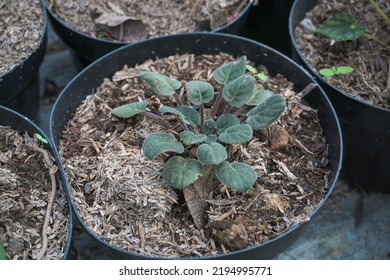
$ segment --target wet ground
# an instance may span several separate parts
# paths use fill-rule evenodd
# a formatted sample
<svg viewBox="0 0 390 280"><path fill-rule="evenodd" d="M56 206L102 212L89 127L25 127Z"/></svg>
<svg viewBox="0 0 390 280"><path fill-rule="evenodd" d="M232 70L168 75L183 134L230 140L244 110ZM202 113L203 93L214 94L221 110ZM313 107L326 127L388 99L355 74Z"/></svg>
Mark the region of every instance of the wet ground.
<svg viewBox="0 0 390 280"><path fill-rule="evenodd" d="M358 192L355 188L351 188L346 181L340 181L336 187L333 194L309 226L306 232L288 249L276 259L349 259L353 260L364 259L390 259L390 194ZM50 29L48 51L40 70L41 106L37 123L48 133L50 110L56 98L61 90L77 73L68 49ZM107 254L84 233L75 219L75 226L72 252L70 258L75 259L111 259Z"/></svg>

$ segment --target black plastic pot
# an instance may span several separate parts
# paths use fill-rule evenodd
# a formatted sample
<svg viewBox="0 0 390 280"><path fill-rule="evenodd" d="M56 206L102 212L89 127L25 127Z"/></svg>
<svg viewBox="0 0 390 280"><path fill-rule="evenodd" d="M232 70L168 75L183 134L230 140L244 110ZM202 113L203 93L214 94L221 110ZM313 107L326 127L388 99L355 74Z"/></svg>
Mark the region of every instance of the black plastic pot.
<svg viewBox="0 0 390 280"><path fill-rule="evenodd" d="M309 74L287 57L260 43L244 38L226 34L208 33L190 33L184 34L159 37L123 47L103 57L78 74L67 86L59 96L51 112L50 126L50 134L55 144L59 143L63 130L73 115L76 109L87 96L102 83L103 79L112 75L126 64L131 67L150 59L178 54L192 53L197 54L212 54L223 52L238 56L246 55L250 61L267 66L272 75L280 72L288 79L294 82L297 90L301 90L314 80ZM318 110L324 132L328 141L331 173L327 195L313 213L312 217L316 214L330 195L337 180L341 166L342 143L339 125L334 111L328 99L321 89L317 87L306 98L309 103ZM305 223L295 227L276 238L254 247L209 258L230 259L270 259L281 253L299 237L307 227L309 223ZM143 259L145 256L116 248L97 237L86 225L75 208L75 214L83 228L92 238L100 243L108 252L116 258L131 259Z"/></svg>
<svg viewBox="0 0 390 280"><path fill-rule="evenodd" d="M32 137L36 132L42 136L46 139L50 139L37 125L27 118L13 110L0 105L0 125L9 126L13 129L22 133L26 132ZM62 259L68 259L71 243L73 224L72 209L70 201L70 196L67 188L65 187L67 183L65 178L62 172L57 172L57 178L59 182L61 182L63 188L66 193L67 199L67 204L69 212L69 233L68 233L66 246L64 249L64 255ZM55 162L58 167L62 169L61 165L61 161L57 156L55 147L50 140L49 144L45 144L44 147L47 150L55 157Z"/></svg>
<svg viewBox="0 0 390 280"><path fill-rule="evenodd" d="M290 57L291 53L291 42L288 31L288 20L291 8L294 0L262 0L258 1L258 5L252 7L249 13L248 19L243 34L246 37L258 41L275 49Z"/></svg>
<svg viewBox="0 0 390 280"><path fill-rule="evenodd" d="M68 45L71 50L72 59L77 69L81 70L94 61L104 55L129 43L123 42L116 42L98 38L82 33L66 23L62 20L53 12L45 1L46 7L50 21L55 31L64 43ZM228 24L215 30L214 32L234 34L240 34L243 30L245 26L250 9L252 4L252 0L250 1L239 15L232 21Z"/></svg>
<svg viewBox="0 0 390 280"><path fill-rule="evenodd" d="M343 177L354 186L361 187L367 191L377 191L390 193L390 111L370 104L366 102L350 96L345 92L335 87L326 81L316 72L311 67L299 50L295 40L294 29L311 9L317 4L318 0L296 0L291 10L289 26L293 49L293 59L307 68L322 87L330 99L337 113L342 128L344 143Z"/></svg>
<svg viewBox="0 0 390 280"><path fill-rule="evenodd" d="M47 19L46 12L42 2L42 5L44 16L43 30L37 48L27 58L22 61L15 67L11 71L0 76L0 105L2 105L12 109L26 116L31 119L35 119L39 109L39 69L45 55L47 43Z"/></svg>

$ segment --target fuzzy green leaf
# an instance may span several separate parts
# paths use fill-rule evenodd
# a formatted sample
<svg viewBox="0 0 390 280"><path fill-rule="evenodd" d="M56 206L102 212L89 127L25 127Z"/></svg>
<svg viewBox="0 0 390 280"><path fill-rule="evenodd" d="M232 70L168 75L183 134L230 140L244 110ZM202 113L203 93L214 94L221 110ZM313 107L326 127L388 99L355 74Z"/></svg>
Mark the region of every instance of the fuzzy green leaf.
<svg viewBox="0 0 390 280"><path fill-rule="evenodd" d="M159 108L159 111L163 114L169 113L177 115L181 119L186 123L195 126L199 123L200 119L199 114L195 109L189 106L180 106L176 107L164 106L164 105Z"/></svg>
<svg viewBox="0 0 390 280"><path fill-rule="evenodd" d="M252 95L246 104L247 105L252 106L256 106L258 105L270 97L273 93L272 91L263 89L256 89L256 87L253 91Z"/></svg>
<svg viewBox="0 0 390 280"><path fill-rule="evenodd" d="M217 142L218 139L216 135L208 135L205 141L205 143L210 144L216 142Z"/></svg>
<svg viewBox="0 0 390 280"><path fill-rule="evenodd" d="M158 155L165 152L169 152L184 153L184 147L181 143L177 141L175 137L171 134L159 132L157 132L149 135L145 140L143 144L142 149L144 156L151 160L155 158Z"/></svg>
<svg viewBox="0 0 390 280"><path fill-rule="evenodd" d="M140 76L149 84L154 92L155 93L159 95L166 96L170 96L174 94L176 90L180 88L182 84L178 81L174 79L172 79L166 76L155 72L147 71L142 71L141 73L140 71Z"/></svg>
<svg viewBox="0 0 390 280"><path fill-rule="evenodd" d="M171 186L176 188L181 189L189 185L194 182L203 175L203 167L201 163L197 160L189 158L187 159L179 156L175 156L168 160L164 168L162 173L164 181Z"/></svg>
<svg viewBox="0 0 390 280"><path fill-rule="evenodd" d="M218 138L223 142L227 144L243 144L249 141L253 138L253 132L252 127L246 124L238 124L227 128L222 134L220 134Z"/></svg>
<svg viewBox="0 0 390 280"><path fill-rule="evenodd" d="M202 132L207 135L210 135L214 133L217 127L215 121L211 119L206 119L203 124L202 127Z"/></svg>
<svg viewBox="0 0 390 280"><path fill-rule="evenodd" d="M256 76L258 79L264 82L268 80L268 77L265 73L261 72L262 73L258 73Z"/></svg>
<svg viewBox="0 0 390 280"><path fill-rule="evenodd" d="M219 164L225 160L227 159L227 152L224 146L218 143L214 142L215 143L208 144L204 144L200 145L197 149L196 155L198 159L202 164L207 165L215 165Z"/></svg>
<svg viewBox="0 0 390 280"><path fill-rule="evenodd" d="M258 105L247 113L248 119L247 117L246 123L256 130L265 128L272 124L281 115L285 108L286 102L283 96L278 94L274 94L260 104Z"/></svg>
<svg viewBox="0 0 390 280"><path fill-rule="evenodd" d="M223 88L222 95L225 101L226 101L233 107L237 108L247 103L251 96L253 92L254 86L254 78L251 76L245 75L241 76L229 83Z"/></svg>
<svg viewBox="0 0 390 280"><path fill-rule="evenodd" d="M216 123L218 131L218 134L220 134L224 132L227 128L241 123L238 117L232 114L223 114L225 115L221 115L217 120Z"/></svg>
<svg viewBox="0 0 390 280"><path fill-rule="evenodd" d="M338 41L355 40L360 37L365 33L367 29L365 25L361 24L356 21L355 17L349 14L339 14L335 16L327 19L316 31L334 40Z"/></svg>
<svg viewBox="0 0 390 280"><path fill-rule="evenodd" d="M199 105L207 103L213 100L214 96L214 89L212 85L210 83L202 81L193 81L186 83L187 95L187 97L190 102L195 105Z"/></svg>
<svg viewBox="0 0 390 280"><path fill-rule="evenodd" d="M139 113L144 112L148 104L145 100L141 102L130 103L128 104L122 105L113 109L111 114L120 118L129 118Z"/></svg>
<svg viewBox="0 0 390 280"><path fill-rule="evenodd" d="M203 142L207 139L207 136L203 134L200 134L198 135L191 131L183 131L179 134L180 138L185 145L191 145Z"/></svg>
<svg viewBox="0 0 390 280"><path fill-rule="evenodd" d="M354 70L354 68L347 66L339 66L337 67L336 68L336 73L339 74L349 74L353 72Z"/></svg>
<svg viewBox="0 0 390 280"><path fill-rule="evenodd" d="M6 255L4 247L2 242L0 239L0 260L6 260Z"/></svg>
<svg viewBox="0 0 390 280"><path fill-rule="evenodd" d="M233 188L241 192L244 192L250 188L254 185L257 179L257 175L253 168L248 165L244 163L236 162L230 163L225 161L221 163L216 167L216 175L219 180L225 185L231 188Z"/></svg>
<svg viewBox="0 0 390 280"><path fill-rule="evenodd" d="M242 56L239 61L236 61L225 64L220 67L214 71L213 76L215 80L216 81L220 84L226 85L227 84L232 81L245 74L246 70L246 56Z"/></svg>
<svg viewBox="0 0 390 280"><path fill-rule="evenodd" d="M38 140L45 144L48 144L48 141L42 136L38 133L33 134L35 135Z"/></svg>
<svg viewBox="0 0 390 280"><path fill-rule="evenodd" d="M322 76L329 77L334 76L336 73L330 68L322 68L324 69L320 69L319 72Z"/></svg>

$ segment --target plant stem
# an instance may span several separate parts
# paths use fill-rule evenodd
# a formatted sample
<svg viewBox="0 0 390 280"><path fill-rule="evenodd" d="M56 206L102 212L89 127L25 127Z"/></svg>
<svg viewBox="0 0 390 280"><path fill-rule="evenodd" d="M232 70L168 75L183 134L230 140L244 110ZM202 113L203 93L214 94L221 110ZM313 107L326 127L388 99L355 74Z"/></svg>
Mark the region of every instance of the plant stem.
<svg viewBox="0 0 390 280"><path fill-rule="evenodd" d="M205 119L204 110L204 106L205 105L201 104L199 109L200 119L200 126L201 128L203 124Z"/></svg>
<svg viewBox="0 0 390 280"><path fill-rule="evenodd" d="M370 34L366 33L363 34L368 38L373 40L374 41L387 48L390 48L390 46L381 40Z"/></svg>
<svg viewBox="0 0 390 280"><path fill-rule="evenodd" d="M174 98L177 104L177 105L182 106L183 104L180 99L179 95L175 92L173 95Z"/></svg>
<svg viewBox="0 0 390 280"><path fill-rule="evenodd" d="M238 117L238 115L239 117L244 110L245 110L246 106L244 105L240 107L239 106L238 110L233 114Z"/></svg>
<svg viewBox="0 0 390 280"><path fill-rule="evenodd" d="M387 24L389 27L390 25L390 20L385 14L382 10L377 4L375 1L376 0L369 0L372 5L373 5L376 10L383 18Z"/></svg>
<svg viewBox="0 0 390 280"><path fill-rule="evenodd" d="M217 96L213 105L211 113L211 119L215 119L214 118L220 105L222 98L222 91L220 91L217 95Z"/></svg>
<svg viewBox="0 0 390 280"><path fill-rule="evenodd" d="M165 121L162 117L151 112L145 111L141 113L143 115L150 118L158 121L161 122L161 123L164 127L169 128L171 127L168 122Z"/></svg>

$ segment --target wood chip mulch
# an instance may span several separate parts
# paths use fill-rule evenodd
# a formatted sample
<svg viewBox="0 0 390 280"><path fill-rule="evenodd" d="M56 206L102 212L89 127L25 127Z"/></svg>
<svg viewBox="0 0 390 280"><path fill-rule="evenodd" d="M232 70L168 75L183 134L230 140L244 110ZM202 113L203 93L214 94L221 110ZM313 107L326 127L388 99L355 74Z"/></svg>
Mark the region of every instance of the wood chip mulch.
<svg viewBox="0 0 390 280"><path fill-rule="evenodd" d="M0 3L0 75L10 72L16 65L28 57L33 52L37 49L42 33L44 21L44 14L41 0L2 0Z"/></svg>
<svg viewBox="0 0 390 280"><path fill-rule="evenodd" d="M37 140L30 138L27 134L23 135L9 127L0 126L0 239L5 248L7 259L21 260L48 259L59 259L63 258L70 228L69 219L69 212L65 193L59 180L57 168L51 156L45 157ZM49 215L46 219L48 206L51 202L50 197L55 194ZM55 192L52 188L51 174L56 177ZM49 223L44 228L45 220ZM51 164L50 168L47 163Z"/></svg>

